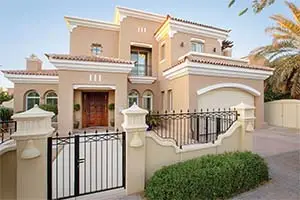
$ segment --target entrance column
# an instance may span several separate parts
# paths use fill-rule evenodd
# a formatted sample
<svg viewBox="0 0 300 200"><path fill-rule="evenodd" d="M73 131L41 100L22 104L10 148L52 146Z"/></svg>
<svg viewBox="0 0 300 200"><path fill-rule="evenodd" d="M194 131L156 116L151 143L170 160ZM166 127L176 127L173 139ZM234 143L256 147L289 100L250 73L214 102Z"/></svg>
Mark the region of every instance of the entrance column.
<svg viewBox="0 0 300 200"><path fill-rule="evenodd" d="M59 96L58 103L58 129L59 135L67 135L68 133L69 132L73 130L73 106L74 102L73 97L73 88L71 83L68 83L68 78L66 77L59 77L59 83L58 92ZM62 79L66 79L67 80L62 80Z"/></svg>

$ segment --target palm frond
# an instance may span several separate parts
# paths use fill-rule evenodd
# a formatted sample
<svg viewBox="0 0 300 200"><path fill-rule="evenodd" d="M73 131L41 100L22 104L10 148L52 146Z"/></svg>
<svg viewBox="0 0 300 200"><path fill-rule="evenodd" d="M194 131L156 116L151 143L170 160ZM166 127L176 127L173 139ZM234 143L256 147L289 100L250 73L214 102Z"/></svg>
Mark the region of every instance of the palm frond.
<svg viewBox="0 0 300 200"><path fill-rule="evenodd" d="M291 2L285 1L285 4L289 7L292 12L292 14L295 20L299 25L300 23L300 10L296 5Z"/></svg>

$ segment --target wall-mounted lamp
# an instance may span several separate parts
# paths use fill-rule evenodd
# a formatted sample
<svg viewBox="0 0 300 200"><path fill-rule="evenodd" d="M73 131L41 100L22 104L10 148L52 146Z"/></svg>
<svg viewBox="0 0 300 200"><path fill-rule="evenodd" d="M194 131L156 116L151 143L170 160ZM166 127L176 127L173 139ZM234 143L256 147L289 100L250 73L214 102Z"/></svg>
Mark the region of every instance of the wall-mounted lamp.
<svg viewBox="0 0 300 200"><path fill-rule="evenodd" d="M184 47L184 42L181 42L180 46L183 47Z"/></svg>

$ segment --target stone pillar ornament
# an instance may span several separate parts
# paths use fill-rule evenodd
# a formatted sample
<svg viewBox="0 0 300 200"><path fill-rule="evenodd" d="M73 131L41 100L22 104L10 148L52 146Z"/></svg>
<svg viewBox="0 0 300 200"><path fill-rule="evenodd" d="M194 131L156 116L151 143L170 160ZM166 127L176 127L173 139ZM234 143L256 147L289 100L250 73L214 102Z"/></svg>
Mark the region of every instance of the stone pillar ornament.
<svg viewBox="0 0 300 200"><path fill-rule="evenodd" d="M143 191L145 186L145 143L145 138L146 130L148 127L146 123L146 116L148 113L148 111L140 108L134 103L131 107L122 111L122 113L124 116L124 121L122 125L123 128L126 132L126 189L127 195L138 193Z"/></svg>
<svg viewBox="0 0 300 200"><path fill-rule="evenodd" d="M16 140L17 154L17 199L47 199L47 138L52 134L54 130L51 125L51 119L54 115L54 113L45 111L39 108L38 105L34 105L34 107L27 111L21 113L15 114L11 117L17 122L17 130L13 135L12 133L12 138Z"/></svg>
<svg viewBox="0 0 300 200"><path fill-rule="evenodd" d="M251 151L252 149L252 137L251 132L255 131L254 130L255 118L256 120L255 113L255 107L241 102L241 103L235 106L233 106L237 111L239 115L238 120L241 122L242 126L241 145L241 149L243 150L247 150Z"/></svg>

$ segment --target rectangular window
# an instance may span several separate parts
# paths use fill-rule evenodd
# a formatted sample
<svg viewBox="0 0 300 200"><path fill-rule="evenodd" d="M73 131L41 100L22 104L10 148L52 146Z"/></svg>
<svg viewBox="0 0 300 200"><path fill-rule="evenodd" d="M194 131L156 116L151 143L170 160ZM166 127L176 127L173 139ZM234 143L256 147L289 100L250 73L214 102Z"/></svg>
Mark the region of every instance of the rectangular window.
<svg viewBox="0 0 300 200"><path fill-rule="evenodd" d="M193 52L197 52L201 53L204 52L204 44L201 42L192 41L191 44L192 50Z"/></svg>
<svg viewBox="0 0 300 200"><path fill-rule="evenodd" d="M171 111L173 110L173 97L172 90L168 90L168 110Z"/></svg>
<svg viewBox="0 0 300 200"><path fill-rule="evenodd" d="M132 75L141 76L150 76L152 75L151 70L151 49L147 48L131 47L131 61L135 61L135 65L131 72Z"/></svg>
<svg viewBox="0 0 300 200"><path fill-rule="evenodd" d="M161 91L161 108L163 112L165 109L164 103L165 101L165 92L163 91Z"/></svg>
<svg viewBox="0 0 300 200"><path fill-rule="evenodd" d="M160 52L160 61L166 60L165 59L165 52L166 50L165 43L161 45Z"/></svg>

